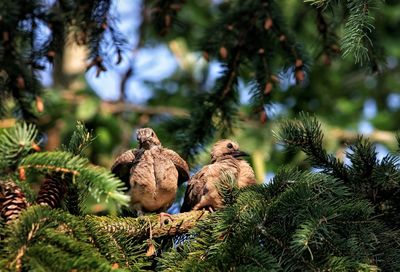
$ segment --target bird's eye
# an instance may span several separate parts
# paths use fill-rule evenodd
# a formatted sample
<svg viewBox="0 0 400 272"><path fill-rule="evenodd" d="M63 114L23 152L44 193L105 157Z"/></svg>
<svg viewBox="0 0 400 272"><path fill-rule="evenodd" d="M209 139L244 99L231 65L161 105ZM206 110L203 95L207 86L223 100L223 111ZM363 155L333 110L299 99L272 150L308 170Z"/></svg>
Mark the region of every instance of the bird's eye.
<svg viewBox="0 0 400 272"><path fill-rule="evenodd" d="M151 132L151 136L154 137L155 135L155 133L153 132Z"/></svg>
<svg viewBox="0 0 400 272"><path fill-rule="evenodd" d="M229 149L233 148L233 147L232 143L228 143L227 146Z"/></svg>

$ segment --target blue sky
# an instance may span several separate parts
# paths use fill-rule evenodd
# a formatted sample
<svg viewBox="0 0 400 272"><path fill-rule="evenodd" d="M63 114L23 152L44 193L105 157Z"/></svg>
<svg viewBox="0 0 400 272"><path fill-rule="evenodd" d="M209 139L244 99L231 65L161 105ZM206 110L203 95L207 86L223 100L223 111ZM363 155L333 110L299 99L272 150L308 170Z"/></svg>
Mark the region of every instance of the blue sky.
<svg viewBox="0 0 400 272"><path fill-rule="evenodd" d="M124 56L124 59L120 65L109 67L107 73L103 73L96 79L94 69L90 70L86 75L86 79L90 85L101 98L108 100L117 100L119 95L119 90L122 74L131 66L133 66L134 75L127 81L127 95L128 101L137 104L145 103L152 95L152 90L143 81L157 82L161 81L171 76L179 67L176 59L167 46L163 44L159 44L151 47L145 47L138 50L127 50ZM140 25L140 11L141 1L121 0L117 0L114 9L114 13L119 20L116 24L127 39L129 44L128 48L136 48L138 41L138 29ZM218 62L211 62L206 87L212 87L222 68ZM242 103L248 103L250 96L248 93L248 87L241 82L240 86L241 92L240 98Z"/></svg>

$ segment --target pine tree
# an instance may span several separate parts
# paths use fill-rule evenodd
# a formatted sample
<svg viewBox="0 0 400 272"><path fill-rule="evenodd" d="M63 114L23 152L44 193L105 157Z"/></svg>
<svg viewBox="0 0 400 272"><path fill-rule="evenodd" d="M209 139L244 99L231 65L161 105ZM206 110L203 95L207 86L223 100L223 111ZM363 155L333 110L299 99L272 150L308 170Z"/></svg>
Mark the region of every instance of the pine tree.
<svg viewBox="0 0 400 272"><path fill-rule="evenodd" d="M2 213L4 225L1 231L1 270L22 271L47 269L60 271L81 270L107 271L111 270L132 271L230 271L318 271L323 270L346 271L396 271L400 269L399 256L400 252L398 214L399 168L397 155L388 155L380 161L376 159L376 151L368 141L360 138L349 149L347 156L352 163L345 164L327 153L322 146L323 136L319 123L311 115L301 114L300 119L284 122L276 134L279 141L290 148L300 148L306 153L311 164L320 171L302 171L284 167L269 183L238 189L229 176L221 176L219 189L227 207L217 212L196 211L173 215L173 219L160 223L157 215L146 215L135 218L112 216L84 215L80 206L73 209L72 205L80 205L90 193L99 199L103 197L120 205L126 204L127 198L120 192L122 184L107 171L89 165L83 157L71 153L75 146L82 146L90 142L87 131L82 124L78 124L74 137L64 151L25 153L23 157L12 156L15 160L3 159L2 163L7 166L16 165L15 171L2 172L2 180L14 179L16 183L23 184L18 169L26 169L25 178L29 180L34 171L47 176L39 193L42 205L35 204L34 192L29 192L29 202L22 197L23 190L7 182L1 182ZM29 147L29 135L36 135L35 128L22 123L13 128L1 131L1 136L23 131ZM53 175L64 181L67 186L63 202L57 189L57 179L49 181ZM3 136L1 144L10 148L2 152L12 155L12 150L18 150ZM77 202L66 201L70 196L78 193ZM32 189L26 186L20 187L27 192Z"/></svg>
<svg viewBox="0 0 400 272"><path fill-rule="evenodd" d="M93 141L91 132L79 121L71 138L57 151L42 151L42 137L34 123L37 113L43 111L43 101L37 72L57 60L66 41L86 45L89 50L88 69L96 69L96 75L106 71L109 64L121 62L124 43L111 15L112 0L81 1L61 0L45 4L41 1L3 0L0 4L0 117L12 117L19 120L14 126L0 129L0 271L396 271L400 271L399 200L400 175L398 154L389 154L379 161L374 144L360 136L346 151L347 163L327 152L323 145L324 138L320 124L313 116L301 114L299 119L284 121L275 137L285 148L303 151L312 170L305 170L283 167L268 184L259 184L240 190L228 176L221 176L218 186L226 207L216 212L196 211L172 215L172 219L160 223L158 215L151 214L134 218L122 216L121 210L127 206L129 199L124 192L124 184L107 169L91 164L84 151ZM195 41L205 60L218 60L224 68L213 89L190 93L188 100L189 117L169 119L162 124L166 130L176 132L175 143L183 157L191 159L217 134L229 136L238 118L239 96L238 86L241 78L249 79L251 102L246 116L265 123L268 119L267 109L284 74L300 87L310 74L310 68L314 60L308 50L288 25L284 6L278 0L233 0L217 5L216 17ZM321 56L327 65L337 56L341 49L343 57L352 57L355 63L369 66L373 72L380 72L383 54L376 37L379 33L375 29L375 11L379 9L379 1L367 0L344 1L308 0L301 4L302 10L316 17L316 29L321 41L316 59ZM179 16L186 4L196 5L197 1L170 0L166 1L143 1L142 41L150 31L152 39L166 41L197 28ZM107 204L110 210L107 215L90 214L86 209L90 201ZM39 40L38 25L45 26L50 34Z"/></svg>
<svg viewBox="0 0 400 272"><path fill-rule="evenodd" d="M190 99L190 118L172 120L164 124L166 131L175 130L179 136L175 143L185 158L191 158L200 151L203 144L209 143L218 130L224 136L231 132L237 118L237 109L239 105L238 83L240 78L250 78L252 105L250 116L257 116L262 123L269 119L267 108L273 98L273 90L279 87L280 74L287 74L300 84L305 80L312 60L310 54L286 23L285 8L278 1L266 0L249 0L245 1L228 1L216 7L218 17L212 21L208 29L203 30L203 34L194 41L206 60L219 60L225 68L210 92L194 93ZM38 112L44 111L40 85L37 78L37 72L57 60L56 56L62 53L65 42L74 42L88 47L89 52L87 69L96 69L96 75L106 71L113 62L120 63L125 46L124 39L117 29L111 10L112 0L84 1L59 1L46 5L40 1L6 0L0 4L1 15L0 26L0 52L1 88L0 116L13 115L26 120L34 120ZM379 71L383 62L384 51L380 46L374 26L376 10L380 9L379 0L362 0L341 2L324 0L308 0L300 7L317 19L316 27L322 40L318 56L323 56L328 63L337 56L341 46L342 55L353 57L355 62L370 67L375 72ZM196 5L187 1L169 0L167 1L144 1L141 41L148 36L147 28L155 39L166 41L190 31L193 27L190 22L180 20L179 15L186 5ZM38 42L39 26L45 26L49 34ZM343 24L343 35L338 36Z"/></svg>

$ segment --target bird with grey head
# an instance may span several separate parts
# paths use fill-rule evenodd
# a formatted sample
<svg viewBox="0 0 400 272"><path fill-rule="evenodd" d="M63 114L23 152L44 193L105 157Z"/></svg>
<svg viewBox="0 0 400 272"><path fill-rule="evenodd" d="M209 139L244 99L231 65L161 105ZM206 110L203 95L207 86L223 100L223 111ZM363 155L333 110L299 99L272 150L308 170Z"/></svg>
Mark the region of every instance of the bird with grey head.
<svg viewBox="0 0 400 272"><path fill-rule="evenodd" d="M203 167L202 169L192 176L188 182L184 202L181 208L181 212L193 210L207 209L211 211L222 208L224 206L222 197L221 196L216 185L226 174L232 177L240 188L251 185L256 184L256 179L252 167L242 158L248 155L247 153L241 150L238 143L232 140L225 139L219 141L214 144L211 150L211 163Z"/></svg>
<svg viewBox="0 0 400 272"><path fill-rule="evenodd" d="M152 212L163 213L171 206L175 199L178 185L189 179L189 168L187 164L177 153L170 149L164 148L153 129L149 128L142 128L137 130L137 139L139 144L137 149L132 149L125 152L116 158L111 170L117 176L125 183L128 189L128 193L131 197L130 208L140 214L147 212Z"/></svg>

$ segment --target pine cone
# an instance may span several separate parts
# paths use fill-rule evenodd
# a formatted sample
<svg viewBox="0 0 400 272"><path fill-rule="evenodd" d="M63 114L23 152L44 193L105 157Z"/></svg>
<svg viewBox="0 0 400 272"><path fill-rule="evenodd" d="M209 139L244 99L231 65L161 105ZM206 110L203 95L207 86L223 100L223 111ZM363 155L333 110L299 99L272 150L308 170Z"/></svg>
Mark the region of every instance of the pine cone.
<svg viewBox="0 0 400 272"><path fill-rule="evenodd" d="M0 213L2 210L3 204L5 200L5 196L3 191L3 187L4 185L0 183Z"/></svg>
<svg viewBox="0 0 400 272"><path fill-rule="evenodd" d="M2 185L2 191L0 195L0 212L1 216L5 219L6 223L10 223L10 222L18 217L21 211L25 209L29 206L24 194L21 189L21 188L11 181L8 181Z"/></svg>
<svg viewBox="0 0 400 272"><path fill-rule="evenodd" d="M40 188L37 199L37 203L40 204L47 205L52 208L54 208L59 207L62 200L66 192L66 188L65 183L61 180L63 179L58 179L58 180L53 178L47 177L44 181Z"/></svg>

